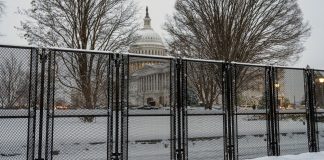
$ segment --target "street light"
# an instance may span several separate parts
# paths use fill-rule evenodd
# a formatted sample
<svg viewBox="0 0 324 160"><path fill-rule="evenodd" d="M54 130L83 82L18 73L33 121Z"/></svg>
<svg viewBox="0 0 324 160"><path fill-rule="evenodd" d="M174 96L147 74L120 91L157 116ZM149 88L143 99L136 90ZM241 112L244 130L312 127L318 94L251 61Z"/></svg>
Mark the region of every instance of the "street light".
<svg viewBox="0 0 324 160"><path fill-rule="evenodd" d="M324 78L319 78L319 82L322 83L324 83Z"/></svg>
<svg viewBox="0 0 324 160"><path fill-rule="evenodd" d="M275 88L279 88L280 86L280 84L279 83L275 83ZM324 83L324 78L323 81Z"/></svg>

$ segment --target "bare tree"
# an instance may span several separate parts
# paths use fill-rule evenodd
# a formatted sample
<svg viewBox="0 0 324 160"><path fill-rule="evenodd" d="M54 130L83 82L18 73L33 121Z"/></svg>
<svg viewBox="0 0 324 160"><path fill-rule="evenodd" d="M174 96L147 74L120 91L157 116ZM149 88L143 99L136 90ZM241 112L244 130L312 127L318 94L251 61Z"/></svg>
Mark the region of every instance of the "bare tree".
<svg viewBox="0 0 324 160"><path fill-rule="evenodd" d="M201 0L177 0L175 6L176 11L171 19L166 23L165 28L171 36L169 43L170 47L175 51L179 51L185 56L190 57L230 61L254 63L279 64L284 64L296 61L299 55L303 50L302 44L305 38L309 36L310 30L308 24L303 22L302 13L298 5L296 0ZM200 74L199 71L194 73Z"/></svg>
<svg viewBox="0 0 324 160"><path fill-rule="evenodd" d="M1 17L4 11L5 5L3 1L0 1L0 17Z"/></svg>
<svg viewBox="0 0 324 160"><path fill-rule="evenodd" d="M0 1L0 17L1 19L2 15L4 12L5 5L3 1ZM0 36L2 36L1 33Z"/></svg>
<svg viewBox="0 0 324 160"><path fill-rule="evenodd" d="M4 11L5 5L3 1L0 1L0 17Z"/></svg>
<svg viewBox="0 0 324 160"><path fill-rule="evenodd" d="M117 52L126 50L130 43L134 42L136 39L135 33L138 28L135 16L137 12L136 6L132 0L84 0L80 1L72 0L33 0L31 9L20 12L28 16L33 20L28 20L21 22L21 28L25 33L25 37L29 43L45 46L67 47L70 48L112 51ZM94 108L97 102L99 90L104 80L104 70L107 56L101 55L77 53L57 53L58 72L58 78L61 84L72 89L81 92L86 108Z"/></svg>
<svg viewBox="0 0 324 160"><path fill-rule="evenodd" d="M221 93L221 88L219 88L221 82L221 74L217 73L220 69L219 70L220 65L201 63L189 62L188 65L188 78L189 84L193 89L200 101L204 104L206 109L211 109L213 102L217 102L218 98L218 97Z"/></svg>
<svg viewBox="0 0 324 160"><path fill-rule="evenodd" d="M2 107L9 108L22 107L22 106L27 104L28 100L28 87L29 83L25 80L28 79L28 74L24 71L22 67L23 67L22 62L17 60L17 58L13 56L10 56L10 58L3 58L0 67L0 86L1 90L0 95L0 102Z"/></svg>

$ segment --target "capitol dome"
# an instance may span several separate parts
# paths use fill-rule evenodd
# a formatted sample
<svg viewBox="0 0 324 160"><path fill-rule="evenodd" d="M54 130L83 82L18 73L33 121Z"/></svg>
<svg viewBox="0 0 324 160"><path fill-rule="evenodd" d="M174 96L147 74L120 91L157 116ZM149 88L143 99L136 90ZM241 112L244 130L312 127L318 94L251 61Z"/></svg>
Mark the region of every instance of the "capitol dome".
<svg viewBox="0 0 324 160"><path fill-rule="evenodd" d="M144 19L144 27L136 33L139 37L139 39L134 43L130 46L129 52L134 53L142 54L157 55L166 55L166 49L163 43L162 39L159 34L155 32L151 26L151 20L149 16L148 9L148 7L146 7L146 15Z"/></svg>
<svg viewBox="0 0 324 160"><path fill-rule="evenodd" d="M155 32L152 28L144 28L142 29L137 33L140 38L133 44L136 45L141 45L152 44L164 46L162 39L159 34Z"/></svg>

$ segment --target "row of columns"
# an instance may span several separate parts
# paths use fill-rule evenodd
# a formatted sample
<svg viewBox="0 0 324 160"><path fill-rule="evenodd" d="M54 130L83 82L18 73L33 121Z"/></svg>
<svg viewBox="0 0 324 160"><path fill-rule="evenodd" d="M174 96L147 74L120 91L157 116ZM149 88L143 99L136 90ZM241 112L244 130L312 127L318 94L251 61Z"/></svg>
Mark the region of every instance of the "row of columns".
<svg viewBox="0 0 324 160"><path fill-rule="evenodd" d="M163 49L159 49L147 50L141 50L143 49L135 51L135 53L143 54L154 55L164 55L165 51Z"/></svg>
<svg viewBox="0 0 324 160"><path fill-rule="evenodd" d="M141 77L138 82L140 84L138 84L140 92L148 91L152 91L163 90L167 88L169 88L169 73L156 73L158 74L154 74L146 76Z"/></svg>

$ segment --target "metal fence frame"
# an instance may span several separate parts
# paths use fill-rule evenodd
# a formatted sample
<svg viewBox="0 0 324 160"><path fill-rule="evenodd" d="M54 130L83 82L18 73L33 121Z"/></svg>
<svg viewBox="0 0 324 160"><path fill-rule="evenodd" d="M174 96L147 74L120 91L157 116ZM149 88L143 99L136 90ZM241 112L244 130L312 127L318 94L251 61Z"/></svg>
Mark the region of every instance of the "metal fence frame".
<svg viewBox="0 0 324 160"><path fill-rule="evenodd" d="M305 114L307 123L307 130L308 148L309 152L317 152L320 150L319 145L317 114L322 113L317 111L316 107L315 84L315 76L314 71L322 71L308 68L299 68L240 63L166 56L160 56L125 53L116 53L101 51L94 51L74 49L29 47L20 46L0 45L0 48L22 48L30 50L30 58L29 103L28 116L0 116L0 119L9 118L26 118L28 122L27 140L26 145L27 147L26 160L40 160L44 159L49 160L53 159L53 144L55 140L53 137L54 119L62 117L81 117L90 115L55 115L54 111L55 79L54 81L55 65L54 60L57 52L66 52L88 54L101 54L110 56L107 64L108 72L108 94L107 101L110 106L115 106L115 111L110 107L107 108L107 115L92 115L90 116L107 117L107 159L115 160L128 159L128 118L132 116L170 116L170 143L171 141L170 159L175 160L184 160L188 159L188 116L196 116L201 114L196 114L190 115L187 111L187 73L187 63L191 62L210 63L222 66L222 102L223 112L216 116L223 116L224 159L231 160L239 159L238 142L238 115L255 115L259 113L238 113L236 109L236 92L235 88L236 78L235 71L238 66L262 67L265 71L264 76L265 78L266 112L261 114L266 116L267 148L267 156L277 156L281 155L280 144L279 116L282 114ZM166 115L135 115L129 114L128 108L129 90L129 59L135 57L170 60L170 114ZM305 112L288 112L280 113L278 106L278 95L275 85L276 83L277 69L291 69L302 70L304 74L305 108ZM36 104L39 104L40 115L36 115ZM112 86L120 89L115 94ZM36 118L40 121L39 126L36 126ZM34 134L38 132L38 143ZM114 101L112 94L116 95ZM38 76L40 70L40 80ZM43 115L44 111L46 111L46 115ZM45 138L41 136L45 133ZM45 140L45 146L42 145ZM36 88L40 85L39 89Z"/></svg>

